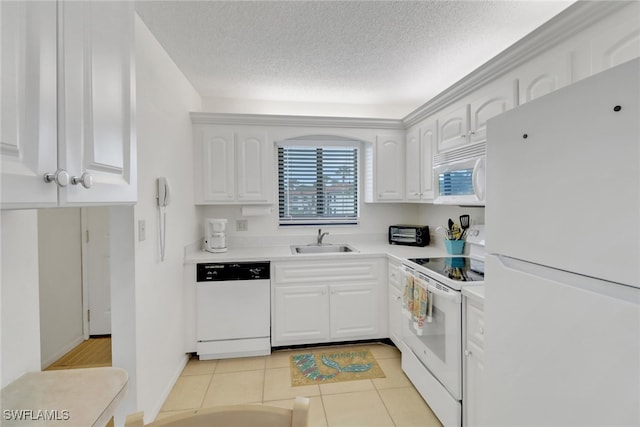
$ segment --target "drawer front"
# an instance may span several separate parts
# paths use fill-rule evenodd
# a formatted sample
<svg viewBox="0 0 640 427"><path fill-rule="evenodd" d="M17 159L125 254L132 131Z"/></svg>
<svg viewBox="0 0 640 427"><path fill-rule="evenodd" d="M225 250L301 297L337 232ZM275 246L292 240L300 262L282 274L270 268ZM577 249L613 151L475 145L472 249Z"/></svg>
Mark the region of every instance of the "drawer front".
<svg viewBox="0 0 640 427"><path fill-rule="evenodd" d="M400 265L395 263L389 262L388 267L388 281L389 285L399 290L400 290L401 286L401 270Z"/></svg>
<svg viewBox="0 0 640 427"><path fill-rule="evenodd" d="M484 345L485 322L483 306L477 303L471 299L467 298L467 339L473 341L482 348Z"/></svg>
<svg viewBox="0 0 640 427"><path fill-rule="evenodd" d="M321 260L312 261L272 263L274 276L273 279L276 285L299 285L302 283L323 283L342 281L348 281L350 282L359 280L374 281L378 279L380 274L384 274L383 269L381 267L382 259L355 260L338 260L332 259L327 261Z"/></svg>

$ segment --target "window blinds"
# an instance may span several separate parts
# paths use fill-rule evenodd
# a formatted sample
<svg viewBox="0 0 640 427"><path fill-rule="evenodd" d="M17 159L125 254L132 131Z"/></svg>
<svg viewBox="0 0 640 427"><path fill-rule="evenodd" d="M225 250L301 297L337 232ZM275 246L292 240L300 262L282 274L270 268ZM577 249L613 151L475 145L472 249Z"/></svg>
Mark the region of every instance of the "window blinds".
<svg viewBox="0 0 640 427"><path fill-rule="evenodd" d="M354 147L300 147L287 146L278 148L279 204L280 225L356 224L358 219L358 149Z"/></svg>

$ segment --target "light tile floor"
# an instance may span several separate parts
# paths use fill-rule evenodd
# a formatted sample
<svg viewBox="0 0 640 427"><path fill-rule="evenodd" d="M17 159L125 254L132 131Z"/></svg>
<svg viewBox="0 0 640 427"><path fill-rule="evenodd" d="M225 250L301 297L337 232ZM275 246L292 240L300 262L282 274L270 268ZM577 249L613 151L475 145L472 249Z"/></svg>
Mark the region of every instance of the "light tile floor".
<svg viewBox="0 0 640 427"><path fill-rule="evenodd" d="M420 426L441 426L441 424L401 370L400 353L395 347L383 344L369 343L360 345L370 349L387 377L381 379L349 381L329 384L292 387L290 377L289 358L291 354L304 352L306 349L278 350L267 356L202 361L190 359L158 415L158 419L194 408L235 404L260 403L281 407L292 408L294 397L301 396L310 398L310 412L309 427L364 427L387 426L405 427ZM341 351L356 346L340 346Z"/></svg>

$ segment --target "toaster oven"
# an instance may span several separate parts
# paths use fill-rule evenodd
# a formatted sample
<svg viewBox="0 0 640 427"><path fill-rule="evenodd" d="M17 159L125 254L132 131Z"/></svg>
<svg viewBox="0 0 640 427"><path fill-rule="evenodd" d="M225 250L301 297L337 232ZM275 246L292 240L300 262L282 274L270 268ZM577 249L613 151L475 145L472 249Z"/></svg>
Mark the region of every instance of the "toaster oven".
<svg viewBox="0 0 640 427"><path fill-rule="evenodd" d="M430 241L429 227L425 225L394 225L390 226L389 225L388 238L390 244L417 246L427 246Z"/></svg>

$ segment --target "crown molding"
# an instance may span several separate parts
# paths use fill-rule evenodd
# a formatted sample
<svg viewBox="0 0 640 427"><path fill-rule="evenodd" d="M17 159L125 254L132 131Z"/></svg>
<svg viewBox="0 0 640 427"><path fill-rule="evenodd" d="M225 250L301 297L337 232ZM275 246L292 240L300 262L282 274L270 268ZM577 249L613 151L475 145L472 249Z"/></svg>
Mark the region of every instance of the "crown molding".
<svg viewBox="0 0 640 427"><path fill-rule="evenodd" d="M634 2L632 1L592 1L580 0L484 64L406 116L402 120L407 128L419 122L439 110L488 83L568 39L572 36L606 17L616 11Z"/></svg>
<svg viewBox="0 0 640 427"><path fill-rule="evenodd" d="M192 124L236 125L279 126L304 127L339 128L387 129L388 130L404 130L405 128L403 121L398 119L357 118L341 117L301 116L281 115L243 114L220 113L190 112Z"/></svg>

